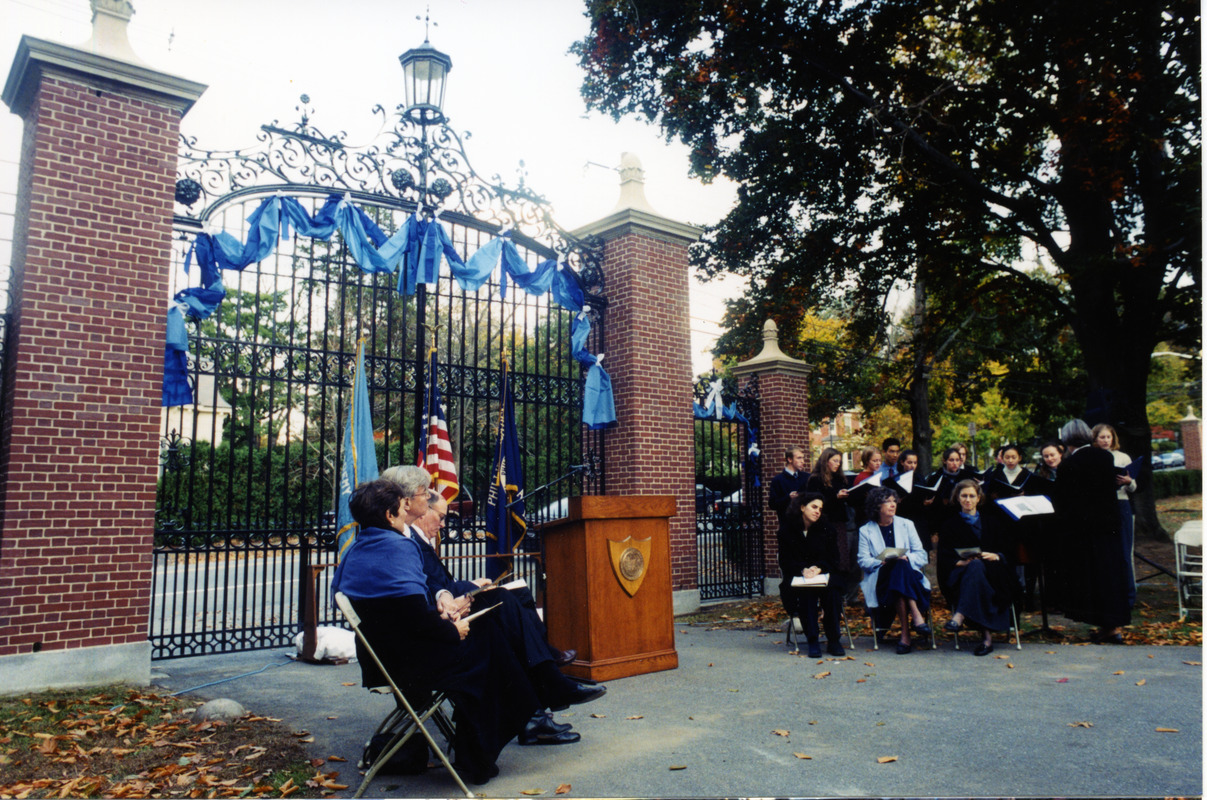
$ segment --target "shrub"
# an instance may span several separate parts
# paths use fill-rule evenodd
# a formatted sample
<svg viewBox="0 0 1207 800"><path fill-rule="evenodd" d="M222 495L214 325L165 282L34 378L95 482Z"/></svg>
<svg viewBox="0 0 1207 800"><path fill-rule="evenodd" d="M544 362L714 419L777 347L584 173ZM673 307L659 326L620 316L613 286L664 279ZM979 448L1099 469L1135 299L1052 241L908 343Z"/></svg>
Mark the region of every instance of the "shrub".
<svg viewBox="0 0 1207 800"><path fill-rule="evenodd" d="M1177 469L1159 471L1152 473L1154 495L1155 499L1188 495L1201 494L1202 470Z"/></svg>

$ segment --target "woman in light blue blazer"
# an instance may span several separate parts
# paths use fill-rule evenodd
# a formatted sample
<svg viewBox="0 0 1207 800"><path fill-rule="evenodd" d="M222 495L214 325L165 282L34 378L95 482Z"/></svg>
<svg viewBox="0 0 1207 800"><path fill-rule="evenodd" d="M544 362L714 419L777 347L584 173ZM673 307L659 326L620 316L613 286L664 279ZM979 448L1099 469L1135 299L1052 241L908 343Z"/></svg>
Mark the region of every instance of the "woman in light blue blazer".
<svg viewBox="0 0 1207 800"><path fill-rule="evenodd" d="M906 654L912 650L910 630L927 637L931 633L923 612L929 608L931 587L922 571L929 559L915 527L910 520L896 516L898 497L892 489L878 488L870 491L866 503L868 521L859 530L857 562L863 572L861 588L871 614L877 608L893 609L900 622L901 634L896 649L897 654ZM904 551L902 557L882 559L878 558L886 548L898 548Z"/></svg>

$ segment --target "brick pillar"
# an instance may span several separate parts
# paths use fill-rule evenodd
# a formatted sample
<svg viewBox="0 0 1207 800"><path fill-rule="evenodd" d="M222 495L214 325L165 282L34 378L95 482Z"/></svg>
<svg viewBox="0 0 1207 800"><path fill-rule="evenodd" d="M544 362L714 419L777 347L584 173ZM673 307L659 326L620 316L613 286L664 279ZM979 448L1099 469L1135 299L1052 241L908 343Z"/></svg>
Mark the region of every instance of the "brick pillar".
<svg viewBox="0 0 1207 800"><path fill-rule="evenodd" d="M206 87L136 64L125 40L125 15L94 8L94 39L79 49L23 36L4 89L3 101L25 121L17 203L11 286L11 326L7 343L3 427L0 440L0 693L116 682L150 682L148 627L162 373L174 189L180 118Z"/></svg>
<svg viewBox="0 0 1207 800"><path fill-rule="evenodd" d="M574 232L579 236L596 236L604 240L604 271L608 301L604 363L613 382L618 426L604 433L606 488L608 495L675 495L678 512L669 522L675 614L699 608L694 493L694 440L688 295L689 291L688 246L699 238L700 229L661 217L645 202L639 162L630 154L622 155L621 203L608 217Z"/></svg>
<svg viewBox="0 0 1207 800"><path fill-rule="evenodd" d="M807 380L812 368L803 361L784 354L779 348L776 322L768 319L763 326L763 348L759 354L733 368L732 372L741 382L757 375L759 388L761 425L760 441L763 494L763 524L765 591L769 594L779 594L779 574L777 533L779 522L776 514L767 504L767 490L771 481L784 468L783 453L794 447L804 448L809 465L812 461L808 409L808 391Z"/></svg>
<svg viewBox="0 0 1207 800"><path fill-rule="evenodd" d="M1183 448L1185 456L1185 468L1190 469L1202 469L1203 455L1201 439L1201 421L1193 413L1193 409L1188 407L1187 416L1180 421Z"/></svg>

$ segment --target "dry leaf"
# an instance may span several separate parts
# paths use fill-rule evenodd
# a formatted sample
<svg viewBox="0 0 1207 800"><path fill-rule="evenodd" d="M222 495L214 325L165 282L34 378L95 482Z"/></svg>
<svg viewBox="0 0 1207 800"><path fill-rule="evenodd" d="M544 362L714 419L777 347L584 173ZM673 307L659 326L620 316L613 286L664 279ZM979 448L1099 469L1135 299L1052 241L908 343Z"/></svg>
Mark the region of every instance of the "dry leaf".
<svg viewBox="0 0 1207 800"><path fill-rule="evenodd" d="M1013 669L1015 665L1012 663L1007 663L1006 666L1008 668Z"/></svg>
<svg viewBox="0 0 1207 800"><path fill-rule="evenodd" d="M601 719L606 718L606 715L602 714L595 713L591 713L591 718Z"/></svg>
<svg viewBox="0 0 1207 800"><path fill-rule="evenodd" d="M708 667L713 667L714 665L711 661L708 665Z"/></svg>
<svg viewBox="0 0 1207 800"><path fill-rule="evenodd" d="M1112 673L1114 675L1121 675L1125 674L1123 670L1119 670Z"/></svg>
<svg viewBox="0 0 1207 800"><path fill-rule="evenodd" d="M1066 724L1070 727L1077 727L1092 728L1093 724L1089 722L1085 721L1077 721L1079 722L1070 723Z"/></svg>
<svg viewBox="0 0 1207 800"><path fill-rule="evenodd" d="M810 725L814 725L818 724L818 721L814 720L807 723Z"/></svg>
<svg viewBox="0 0 1207 800"><path fill-rule="evenodd" d="M1057 683L1066 683L1070 680L1067 678L1061 678L1056 680Z"/></svg>
<svg viewBox="0 0 1207 800"><path fill-rule="evenodd" d="M866 682L866 679L862 678L856 680L856 683L862 683Z"/></svg>
<svg viewBox="0 0 1207 800"><path fill-rule="evenodd" d="M329 762L345 762L348 760L340 756L336 756L328 756L326 760Z"/></svg>
<svg viewBox="0 0 1207 800"><path fill-rule="evenodd" d="M560 784L555 791L555 794L561 795L570 792L572 788L570 784Z"/></svg>
<svg viewBox="0 0 1207 800"><path fill-rule="evenodd" d="M811 760L812 756L802 753L795 753L793 754L796 758L804 760Z"/></svg>
<svg viewBox="0 0 1207 800"><path fill-rule="evenodd" d="M643 715L633 715L625 718L627 720L640 720L644 718Z"/></svg>
<svg viewBox="0 0 1207 800"><path fill-rule="evenodd" d="M1197 661L1183 661L1182 663L1193 666L1201 666L1201 662Z"/></svg>
<svg viewBox="0 0 1207 800"><path fill-rule="evenodd" d="M1156 732L1175 733L1180 732L1179 729L1167 728L1159 727L1155 729Z"/></svg>
<svg viewBox="0 0 1207 800"><path fill-rule="evenodd" d="M353 686L357 685L356 682L342 682L341 685L344 686Z"/></svg>
<svg viewBox="0 0 1207 800"><path fill-rule="evenodd" d="M1136 682L1137 687L1138 686L1142 686L1146 684L1146 679L1142 679Z"/></svg>
<svg viewBox="0 0 1207 800"><path fill-rule="evenodd" d="M886 756L884 757L879 757L876 761L881 764L887 763L894 762L898 760L898 756Z"/></svg>
<svg viewBox="0 0 1207 800"><path fill-rule="evenodd" d="M832 673L828 671L826 671L812 676L815 679L823 679Z"/></svg>
<svg viewBox="0 0 1207 800"><path fill-rule="evenodd" d="M670 771L685 770L687 765L671 765L669 768Z"/></svg>
<svg viewBox="0 0 1207 800"><path fill-rule="evenodd" d="M540 795L544 793L544 789L534 789L530 790L524 790L520 793L527 796L533 796Z"/></svg>
<svg viewBox="0 0 1207 800"><path fill-rule="evenodd" d="M870 662L864 662L864 665L870 667L874 667L874 664Z"/></svg>
<svg viewBox="0 0 1207 800"><path fill-rule="evenodd" d="M1057 652L1055 651L1044 651L1045 654L1054 654Z"/></svg>
<svg viewBox="0 0 1207 800"><path fill-rule="evenodd" d="M1009 655L996 655L995 658L998 659L1009 659Z"/></svg>
<svg viewBox="0 0 1207 800"><path fill-rule="evenodd" d="M338 716L329 716L325 719L330 720L334 720L338 719Z"/></svg>
<svg viewBox="0 0 1207 800"><path fill-rule="evenodd" d="M782 729L776 729L771 732L775 735L786 737L790 736L790 731Z"/></svg>

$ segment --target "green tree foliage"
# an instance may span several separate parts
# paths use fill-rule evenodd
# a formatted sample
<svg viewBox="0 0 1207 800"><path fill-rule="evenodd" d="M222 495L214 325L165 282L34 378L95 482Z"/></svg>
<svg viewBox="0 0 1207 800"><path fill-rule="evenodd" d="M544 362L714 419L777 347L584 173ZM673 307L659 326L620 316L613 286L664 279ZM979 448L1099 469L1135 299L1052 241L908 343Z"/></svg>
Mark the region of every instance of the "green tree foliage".
<svg viewBox="0 0 1207 800"><path fill-rule="evenodd" d="M979 297L994 293L1038 320L1050 309L1052 326L1069 325L1079 345L1085 377L1087 420L1113 422L1130 452L1148 448L1145 390L1152 346L1163 338L1197 349L1200 335L1199 287L1201 155L1199 89L1200 20L1198 3L1056 0L771 0L764 2L705 0L687 5L646 0L589 0L590 33L575 47L586 76L582 92L590 108L643 116L692 147L692 170L704 179L724 174L739 184L737 206L694 248L693 260L706 271L749 275L753 310L783 321L825 301L841 302L862 312L851 321L869 333L886 327L882 309L892 287L923 281L929 307L954 320ZM1023 240L1040 250L1066 289L1019 268L1015 257ZM919 350L923 361L942 344L942 333Z"/></svg>

